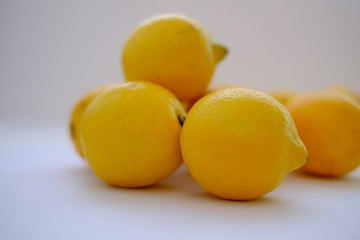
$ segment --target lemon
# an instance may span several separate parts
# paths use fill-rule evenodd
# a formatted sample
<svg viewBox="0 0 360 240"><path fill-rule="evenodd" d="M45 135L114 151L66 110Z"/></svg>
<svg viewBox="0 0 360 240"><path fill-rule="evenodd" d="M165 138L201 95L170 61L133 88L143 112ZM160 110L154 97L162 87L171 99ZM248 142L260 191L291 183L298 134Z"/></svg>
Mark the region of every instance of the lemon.
<svg viewBox="0 0 360 240"><path fill-rule="evenodd" d="M186 115L180 103L173 94L164 88L152 83L140 82L133 82L118 86L98 96L88 107L83 117L81 127L81 136L84 153L93 172L101 179L111 185L122 187L142 187L151 185L165 178L175 171L182 162L179 139L181 128Z"/></svg>
<svg viewBox="0 0 360 240"><path fill-rule="evenodd" d="M347 174L359 166L360 162L360 107L353 99L345 95L329 91L311 92L302 94L296 97L286 105L294 120L302 140L307 147L309 154L309 160L302 169L305 172L316 175L331 177L338 177Z"/></svg>
<svg viewBox="0 0 360 240"><path fill-rule="evenodd" d="M220 84L213 84L208 87L204 92L195 98L190 101L182 102L182 104L184 108L187 112L189 112L193 105L202 98L207 95L211 93L216 91L225 89L230 88L241 87L245 87L237 84L226 83L222 83Z"/></svg>
<svg viewBox="0 0 360 240"><path fill-rule="evenodd" d="M209 86L207 91L210 93L213 92L226 89L231 88L247 88L244 86L239 84L231 83L220 83L216 84L213 84Z"/></svg>
<svg viewBox="0 0 360 240"><path fill-rule="evenodd" d="M284 89L280 89L270 90L266 92L268 94L277 100L282 104L285 106L290 100L298 94L298 92L292 89L282 88Z"/></svg>
<svg viewBox="0 0 360 240"><path fill-rule="evenodd" d="M88 106L93 100L96 97L101 93L109 89L114 86L116 86L114 84L110 84L108 85L104 85L92 90L82 97L75 106L71 115L70 128L71 137L76 150L79 154L80 155L84 158L84 154L82 148L80 140L80 126L83 115Z"/></svg>
<svg viewBox="0 0 360 240"><path fill-rule="evenodd" d="M250 200L260 197L276 188L288 173L300 167L306 162L307 156L306 148L300 139L291 116L284 106L267 94L254 90L242 88L230 88L209 94L197 102L189 112L181 133L181 148L184 162L192 176L199 185L207 191L221 198L236 200Z"/></svg>
<svg viewBox="0 0 360 240"><path fill-rule="evenodd" d="M138 26L128 39L123 49L123 70L127 81L149 81L160 85L170 90L182 101L187 101L192 99L204 92L212 77L214 70L216 64L224 58L228 50L223 46L213 42L211 38L206 31L198 22L185 16L179 15L162 15L150 19Z"/></svg>
<svg viewBox="0 0 360 240"><path fill-rule="evenodd" d="M356 92L353 90L352 90L345 86L341 85L332 85L325 89L325 90L330 91L347 95L353 98L359 105L360 103L360 95Z"/></svg>

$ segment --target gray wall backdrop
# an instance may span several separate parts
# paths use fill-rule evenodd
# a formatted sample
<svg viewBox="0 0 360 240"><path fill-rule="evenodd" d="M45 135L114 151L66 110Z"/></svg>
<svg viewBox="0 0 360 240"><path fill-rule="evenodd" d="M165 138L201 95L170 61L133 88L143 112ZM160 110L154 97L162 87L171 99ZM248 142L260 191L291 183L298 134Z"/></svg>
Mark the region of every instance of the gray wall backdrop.
<svg viewBox="0 0 360 240"><path fill-rule="evenodd" d="M333 83L340 82L360 92L360 1L338 0L272 1L185 1L158 0L154 1L100 1L88 0L68 1L10 0L0 1L0 121L41 122L67 122L72 107L79 97L90 89L105 83L123 80L120 58L122 47L128 35L139 22L155 14L172 12L186 14L200 21L208 30L215 39L229 47L230 53L224 62L219 65L213 81L217 83L222 82L237 83L263 90L285 86L303 90L317 89Z"/></svg>

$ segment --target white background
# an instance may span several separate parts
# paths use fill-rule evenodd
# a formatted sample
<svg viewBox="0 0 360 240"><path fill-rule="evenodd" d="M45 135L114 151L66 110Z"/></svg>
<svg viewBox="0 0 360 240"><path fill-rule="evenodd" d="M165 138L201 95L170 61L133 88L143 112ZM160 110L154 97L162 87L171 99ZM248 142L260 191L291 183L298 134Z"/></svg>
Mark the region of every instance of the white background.
<svg viewBox="0 0 360 240"><path fill-rule="evenodd" d="M230 82L265 90L281 87L290 87L302 91L321 88L334 83L342 83L360 93L360 1L321 1L317 0L293 1L127 1L39 1L0 1L0 229L0 239L126 239L130 238L183 239L360 239L360 231L358 223L360 195L360 171L355 172L344 178L335 180L316 178L295 174L288 176L279 188L259 200L250 202L236 202L220 200L204 192L191 178L183 167L168 179L151 188L134 190L117 189L109 187L94 176L86 165L75 152L69 138L67 126L73 105L88 90L108 82L123 82L120 58L122 47L128 35L137 24L152 15L171 12L187 14L202 23L216 40L229 47L230 53L218 67L214 79L215 83Z"/></svg>

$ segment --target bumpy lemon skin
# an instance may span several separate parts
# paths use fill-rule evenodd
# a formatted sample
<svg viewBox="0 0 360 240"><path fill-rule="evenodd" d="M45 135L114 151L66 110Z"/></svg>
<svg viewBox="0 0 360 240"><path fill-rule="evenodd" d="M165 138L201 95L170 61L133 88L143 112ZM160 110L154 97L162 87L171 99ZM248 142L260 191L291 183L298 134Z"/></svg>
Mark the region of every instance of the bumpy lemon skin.
<svg viewBox="0 0 360 240"><path fill-rule="evenodd" d="M184 162L195 181L205 190L221 198L233 200L249 200L258 198L276 188L283 180L286 174L300 167L306 162L307 152L297 133L294 123L285 107L273 98L259 91L242 88L231 88L209 94L196 103L189 112L181 133L181 148Z"/></svg>
<svg viewBox="0 0 360 240"><path fill-rule="evenodd" d="M101 179L111 185L119 187L144 187L152 185L165 178L178 168L182 161L179 139L181 128L179 116L187 116L181 105L171 92L155 84L142 82L133 82L118 86L97 97L88 107L82 120L81 129L81 138L85 155L93 172Z"/></svg>
<svg viewBox="0 0 360 240"><path fill-rule="evenodd" d="M160 85L170 90L182 101L188 101L201 94L206 88L212 77L216 63L224 58L227 52L226 48L218 44L213 44L211 38L201 25L194 20L184 16L178 15L162 15L150 19L136 28L125 44L122 57L124 74L127 81L149 81Z"/></svg>
<svg viewBox="0 0 360 240"><path fill-rule="evenodd" d="M311 92L302 94L296 97L286 105L294 120L302 140L305 144L309 153L309 161L300 169L304 172L315 175L327 177L340 177L352 171L360 165L360 108L353 98L335 92L327 91L321 92Z"/></svg>
<svg viewBox="0 0 360 240"><path fill-rule="evenodd" d="M82 158L85 158L82 148L80 138L80 127L82 118L88 106L93 100L96 97L103 92L110 89L115 86L117 85L114 84L108 84L103 86L97 87L98 88L92 90L82 97L75 106L72 113L70 123L70 130L71 138L75 147L76 150Z"/></svg>
<svg viewBox="0 0 360 240"><path fill-rule="evenodd" d="M228 83L224 83L220 84L213 84L208 87L203 93L190 101L184 102L182 102L182 104L184 108L188 113L193 106L193 105L202 98L211 93L217 91L229 88L243 87L245 87L238 84Z"/></svg>

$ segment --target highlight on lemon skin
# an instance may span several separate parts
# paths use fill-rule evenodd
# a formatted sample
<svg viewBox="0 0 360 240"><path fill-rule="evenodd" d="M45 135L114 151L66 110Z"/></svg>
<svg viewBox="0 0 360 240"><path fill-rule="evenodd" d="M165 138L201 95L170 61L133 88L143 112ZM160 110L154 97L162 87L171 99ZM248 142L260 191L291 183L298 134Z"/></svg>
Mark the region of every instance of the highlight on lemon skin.
<svg viewBox="0 0 360 240"><path fill-rule="evenodd" d="M179 139L181 129L186 117L186 113L177 99L171 92L164 88L155 84L147 82L133 82L120 85L100 95L89 105L83 117L81 125L81 138L85 155L92 170L101 179L112 186L133 188L150 186L167 177L179 167L182 162Z"/></svg>
<svg viewBox="0 0 360 240"><path fill-rule="evenodd" d="M74 146L76 150L82 158L85 158L81 144L80 139L80 126L82 118L89 104L100 94L107 90L117 85L113 84L106 84L108 85L101 86L94 89L89 92L80 99L75 106L72 113L70 123L70 128L69 126L71 138L73 142Z"/></svg>
<svg viewBox="0 0 360 240"><path fill-rule="evenodd" d="M173 14L155 16L154 17L140 24L129 37L124 46L122 56L122 61L124 73L126 81L146 81L158 84L168 89L172 92L182 101L190 101L203 93L206 89L212 78L216 65L225 58L229 50L223 45L214 42L206 30L196 21L186 16Z"/></svg>
<svg viewBox="0 0 360 240"><path fill-rule="evenodd" d="M303 166L308 158L306 148L300 139L293 121L289 113L284 106L270 96L259 91L243 88L231 88L212 93L199 100L189 112L181 133L181 148L184 162L195 181L205 190L221 198L235 200L249 200L258 198L270 192L278 187L288 173Z"/></svg>
<svg viewBox="0 0 360 240"><path fill-rule="evenodd" d="M320 91L305 93L297 96L286 105L294 120L301 138L308 150L309 156L309 161L300 169L304 172L309 174L327 177L339 177L343 176L357 168L360 164L360 106L353 98L335 91Z"/></svg>

